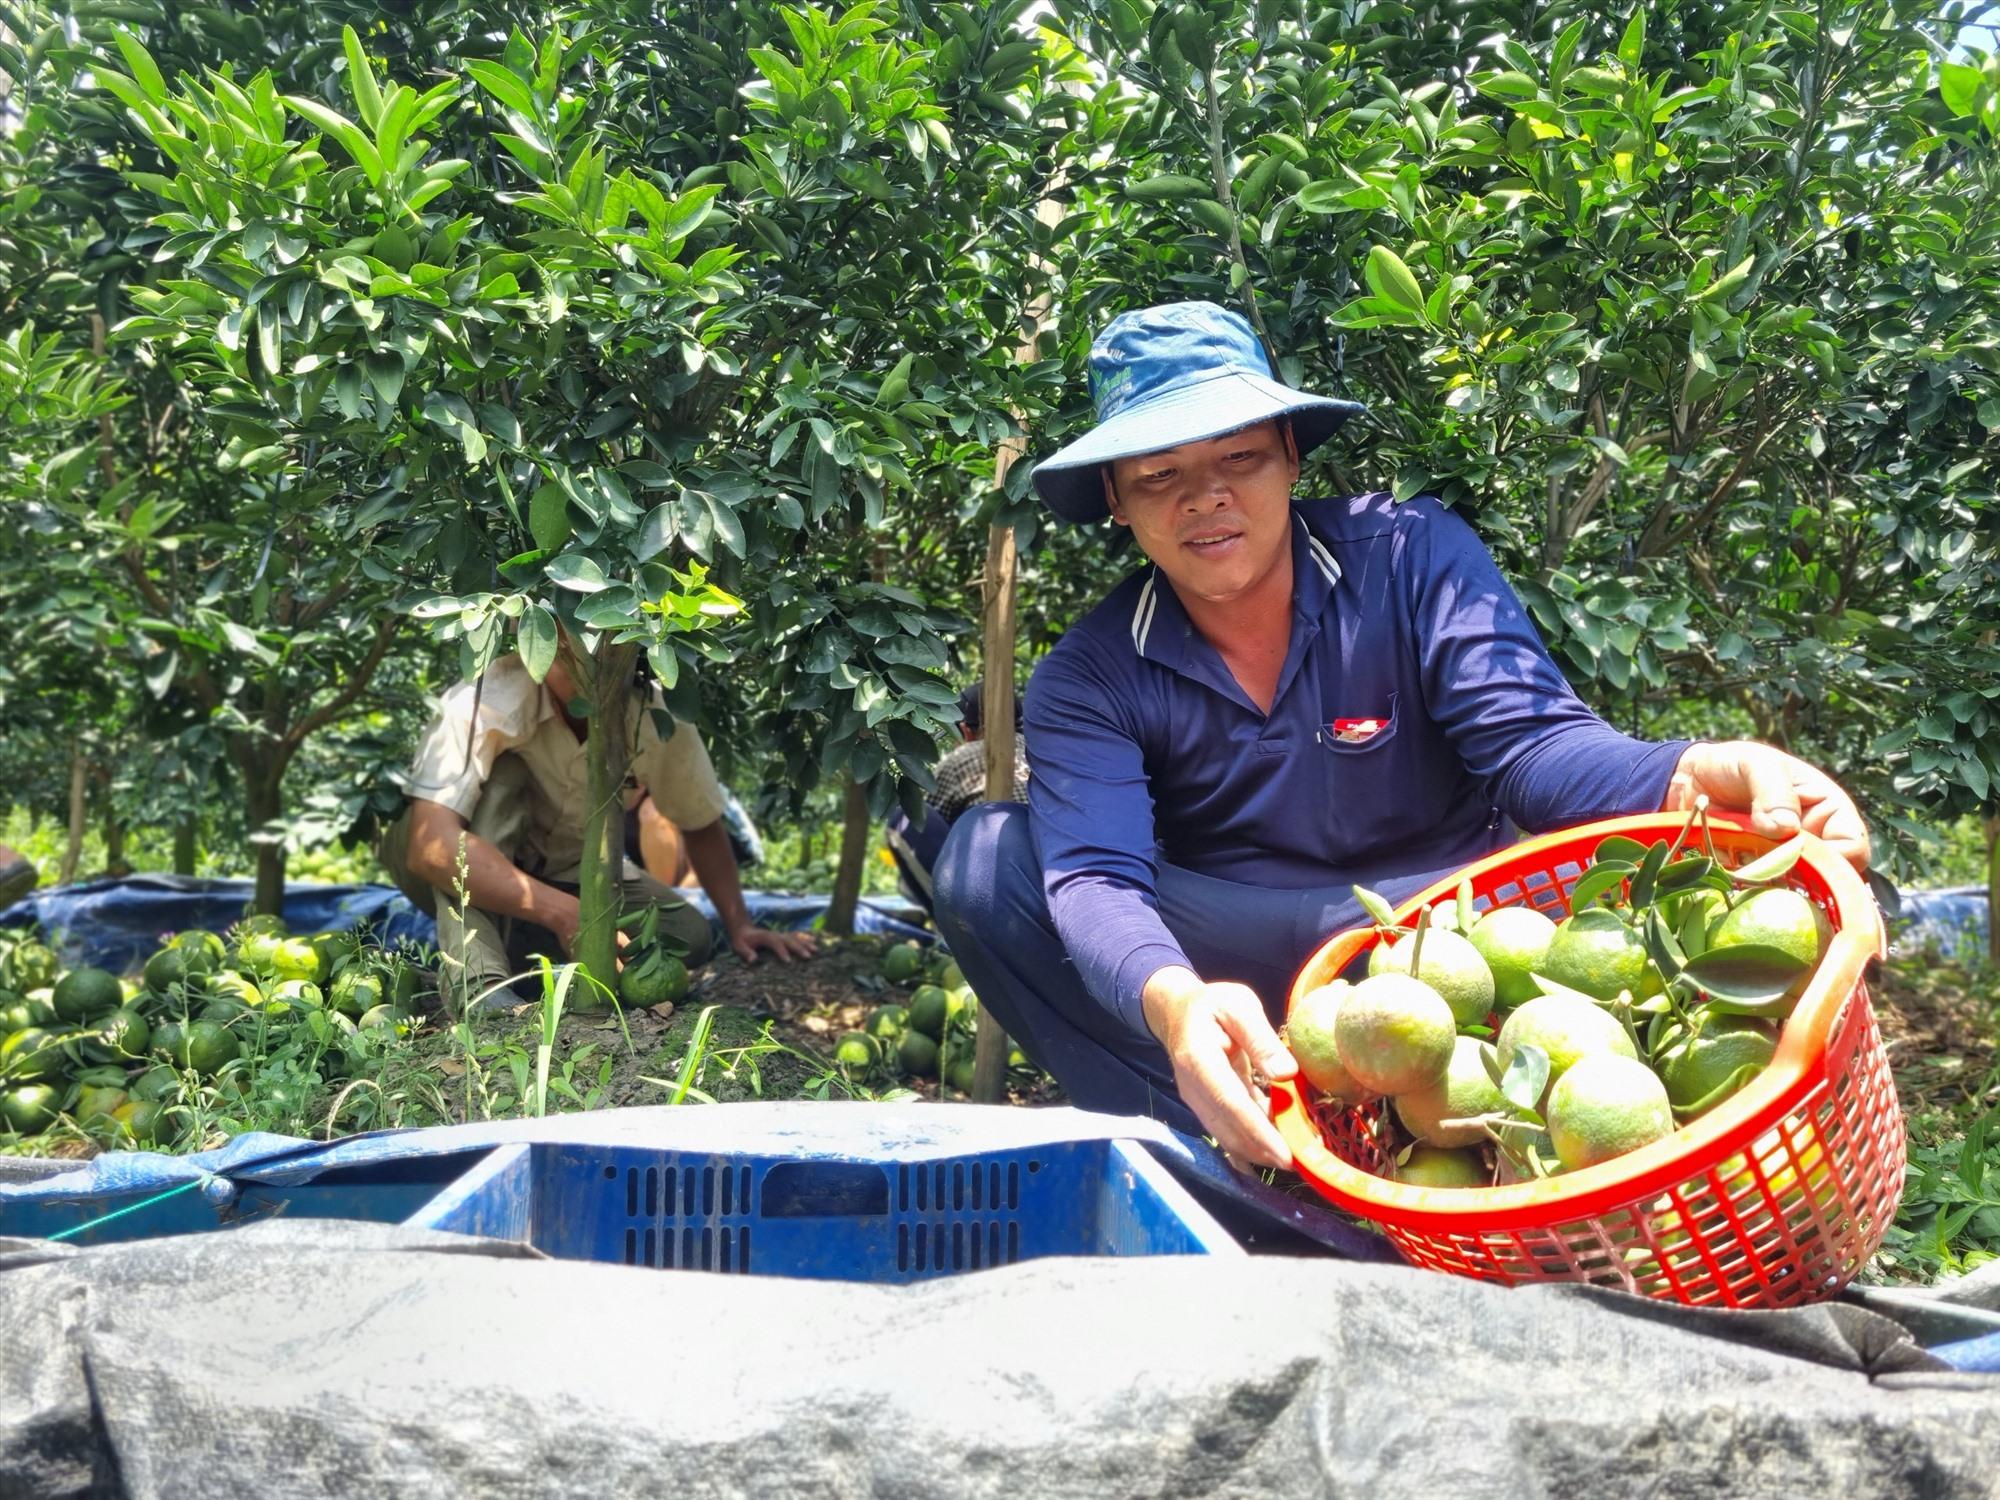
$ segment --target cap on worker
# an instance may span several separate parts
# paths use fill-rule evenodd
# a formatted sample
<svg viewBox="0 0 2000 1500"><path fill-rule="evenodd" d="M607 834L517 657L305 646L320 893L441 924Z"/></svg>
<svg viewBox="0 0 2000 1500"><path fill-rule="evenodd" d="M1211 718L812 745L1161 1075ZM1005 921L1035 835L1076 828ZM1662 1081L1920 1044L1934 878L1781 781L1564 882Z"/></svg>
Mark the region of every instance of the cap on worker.
<svg viewBox="0 0 2000 1500"><path fill-rule="evenodd" d="M1048 507L1064 520L1085 523L1107 514L1099 469L1109 462L1220 436L1282 416L1290 418L1301 458L1365 408L1354 402L1308 394L1278 383L1254 328L1242 314L1209 302L1191 301L1149 307L1120 314L1097 336L1089 354L1088 375L1098 425L1034 467L1033 482Z"/></svg>

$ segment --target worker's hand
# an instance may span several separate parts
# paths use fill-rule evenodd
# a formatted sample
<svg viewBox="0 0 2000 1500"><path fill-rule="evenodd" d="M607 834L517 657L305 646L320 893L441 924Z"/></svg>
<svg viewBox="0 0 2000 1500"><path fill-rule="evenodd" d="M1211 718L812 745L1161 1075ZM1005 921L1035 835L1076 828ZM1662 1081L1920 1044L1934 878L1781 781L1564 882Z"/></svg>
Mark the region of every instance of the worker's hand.
<svg viewBox="0 0 2000 1500"><path fill-rule="evenodd" d="M566 957L575 961L580 931L580 907L573 899L563 913L550 915L549 927L558 940ZM622 970L625 954L631 943L627 933L614 927L617 965Z"/></svg>
<svg viewBox="0 0 2000 1500"><path fill-rule="evenodd" d="M812 934L804 932L781 932L754 925L746 925L729 934L730 946L745 963L755 963L760 952L771 952L780 962L787 963L812 957L817 951L816 940Z"/></svg>
<svg viewBox="0 0 2000 1500"><path fill-rule="evenodd" d="M1852 798L1824 772L1774 747L1746 740L1695 745L1685 752L1675 768L1663 810L1690 811L1703 793L1716 809L1750 814L1753 830L1773 839L1788 839L1803 828L1829 844L1835 852L1865 872L1871 856L1869 832Z"/></svg>
<svg viewBox="0 0 2000 1500"><path fill-rule="evenodd" d="M1269 1099L1259 1079L1286 1079L1297 1075L1297 1063L1273 1031L1258 995L1247 986L1234 982L1206 983L1187 968L1163 968L1148 980L1143 997L1147 1024L1167 1050L1181 1099L1225 1151L1240 1162L1276 1167L1291 1166L1290 1150L1270 1119Z"/></svg>

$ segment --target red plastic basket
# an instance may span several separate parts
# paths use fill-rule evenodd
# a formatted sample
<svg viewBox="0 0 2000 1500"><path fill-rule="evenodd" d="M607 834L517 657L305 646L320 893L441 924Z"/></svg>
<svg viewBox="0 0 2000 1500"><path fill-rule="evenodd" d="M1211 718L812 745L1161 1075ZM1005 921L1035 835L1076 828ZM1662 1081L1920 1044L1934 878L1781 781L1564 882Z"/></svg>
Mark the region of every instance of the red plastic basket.
<svg viewBox="0 0 2000 1500"><path fill-rule="evenodd" d="M1893 1220L1903 1187L1906 1139L1901 1112L1866 985L1869 966L1886 948L1880 916L1860 876L1818 841L1811 838L1786 882L1822 907L1833 926L1829 947L1784 1029L1772 1064L1740 1092L1666 1139L1607 1163L1541 1181L1474 1190L1427 1189L1374 1175L1390 1160L1383 1101L1340 1111L1308 1104L1293 1083L1273 1086L1273 1114L1301 1173L1334 1204L1377 1223L1413 1264L1498 1282L1584 1281L1691 1304L1747 1308L1780 1307L1831 1298L1866 1264ZM1645 815L1596 823L1522 843L1466 869L1478 908L1525 903L1559 918L1568 912L1568 892L1605 837L1620 834L1646 842L1680 832L1680 815ZM1292 988L1290 1003L1340 974L1378 941L1374 929L1335 934L1305 963ZM1714 850L1723 863L1740 866L1773 846L1738 823L1711 815ZM1456 875L1411 898L1397 912L1404 920L1457 890Z"/></svg>

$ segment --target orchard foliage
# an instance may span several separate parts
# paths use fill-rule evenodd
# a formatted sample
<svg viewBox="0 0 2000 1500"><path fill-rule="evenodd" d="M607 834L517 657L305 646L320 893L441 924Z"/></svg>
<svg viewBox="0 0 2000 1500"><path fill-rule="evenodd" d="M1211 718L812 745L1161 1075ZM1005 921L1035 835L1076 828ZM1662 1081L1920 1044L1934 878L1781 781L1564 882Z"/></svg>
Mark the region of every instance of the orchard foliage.
<svg viewBox="0 0 2000 1500"><path fill-rule="evenodd" d="M1097 534L1041 531L1021 463L996 486L996 453L1016 433L1042 452L1087 420L1080 366L1093 329L1127 305L1200 295L1244 307L1293 381L1369 404L1312 475L1318 487L1435 493L1474 516L1584 693L1623 724L1697 731L1752 730L1832 767L1889 823L2000 807L2000 540L1991 464L2000 403L1995 63L1955 48L1960 3L1578 5L1093 0L686 6L279 3L261 6L78 0L0 10L12 129L0 149L11 192L0 212L0 403L8 411L9 631L45 636L162 703L243 780L251 826L281 821L280 782L307 743L367 704L380 668L439 640L468 673L518 645L538 672L565 648L619 755L621 686L646 662L675 718L703 722L725 764L802 802L827 778L914 803L969 668L987 522L1021 527L1024 650L1044 647L1122 565Z"/></svg>

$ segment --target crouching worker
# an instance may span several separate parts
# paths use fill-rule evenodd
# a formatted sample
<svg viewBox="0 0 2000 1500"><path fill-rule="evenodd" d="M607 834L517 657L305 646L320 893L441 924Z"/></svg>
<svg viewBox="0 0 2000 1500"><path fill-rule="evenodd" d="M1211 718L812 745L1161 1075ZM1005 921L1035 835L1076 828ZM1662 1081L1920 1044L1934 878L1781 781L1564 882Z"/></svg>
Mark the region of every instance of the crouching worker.
<svg viewBox="0 0 2000 1500"><path fill-rule="evenodd" d="M1692 807L1700 794L1777 838L1806 829L1865 867L1869 836L1852 800L1823 773L1758 743L1647 743L1614 730L1577 699L1471 526L1433 498L1398 504L1386 493L1294 502L1301 459L1359 408L1279 385L1247 320L1216 305L1186 303L1123 314L1098 337L1089 359L1098 426L1034 470L1036 489L1060 519L1127 528L1147 562L1074 626L1036 669L1026 699L1029 808L989 802L956 820L936 868L938 925L985 1007L1087 1108L1154 1116L1214 1137L1242 1162L1290 1165L1260 1082L1297 1072L1275 1029L1295 970L1326 935L1364 920L1350 890L1358 882L1398 901L1517 837L1614 815Z"/></svg>
<svg viewBox="0 0 2000 1500"><path fill-rule="evenodd" d="M579 927L578 881L587 803L586 723L569 712L577 689L560 658L539 685L516 655L446 692L416 754L409 785L410 805L382 840L380 858L407 896L436 919L445 992L462 1006L479 1000L525 967L537 950L557 959L573 955ZM657 688L635 687L635 745L624 791L627 809L645 797L680 830L688 861L714 905L731 948L748 962L767 951L784 961L813 951L809 935L773 933L750 922L722 815L725 797L699 732L684 722L662 740L647 708L663 706ZM712 948L708 918L628 858L621 875L621 908L653 903L661 912L661 933L685 947L690 969L707 960ZM463 913L458 910L463 848ZM516 997L502 989L494 998L509 1003Z"/></svg>

